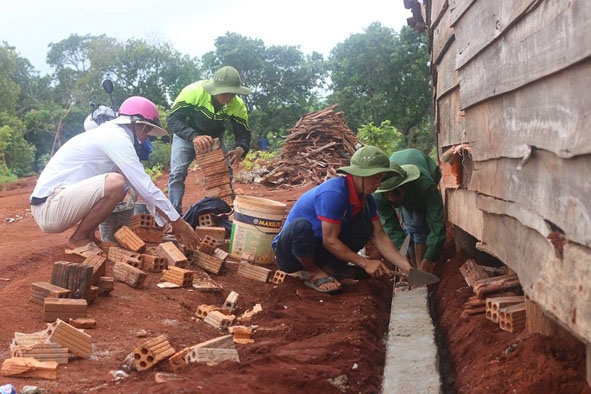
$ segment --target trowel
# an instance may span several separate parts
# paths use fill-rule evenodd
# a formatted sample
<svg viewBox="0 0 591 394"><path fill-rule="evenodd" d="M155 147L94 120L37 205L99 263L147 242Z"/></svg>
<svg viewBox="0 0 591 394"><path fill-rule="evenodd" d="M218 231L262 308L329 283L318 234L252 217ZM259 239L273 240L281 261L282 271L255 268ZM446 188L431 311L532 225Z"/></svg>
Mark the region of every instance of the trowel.
<svg viewBox="0 0 591 394"><path fill-rule="evenodd" d="M398 271L394 271L395 275L401 278L407 278L407 282L409 287L423 286L438 283L440 279L436 276L428 272L415 268L411 268L408 274L403 273Z"/></svg>
<svg viewBox="0 0 591 394"><path fill-rule="evenodd" d="M411 268L408 275L400 272L395 272L396 275L400 277L408 277L408 286L410 287L430 285L439 282L439 278L431 273L415 268ZM402 256L406 257L406 256L410 242L410 234L408 234L405 239L399 251Z"/></svg>

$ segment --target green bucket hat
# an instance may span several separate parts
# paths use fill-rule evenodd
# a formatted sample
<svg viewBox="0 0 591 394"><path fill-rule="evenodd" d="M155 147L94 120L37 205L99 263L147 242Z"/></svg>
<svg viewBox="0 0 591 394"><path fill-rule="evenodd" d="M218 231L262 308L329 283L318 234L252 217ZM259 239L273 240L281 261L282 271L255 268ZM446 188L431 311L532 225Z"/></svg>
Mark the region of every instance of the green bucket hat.
<svg viewBox="0 0 591 394"><path fill-rule="evenodd" d="M240 94L247 95L251 93L251 89L242 85L240 76L237 70L231 66L225 66L216 71L212 80L210 80L203 83L203 86L210 95L229 94L227 93L235 94Z"/></svg>
<svg viewBox="0 0 591 394"><path fill-rule="evenodd" d="M394 173L396 170L391 169L388 157L382 150L374 146L367 145L357 150L353 155L350 161L350 166L342 167L336 170L339 173L345 173L356 176L365 177L372 176L379 173Z"/></svg>
<svg viewBox="0 0 591 394"><path fill-rule="evenodd" d="M419 178L420 172L419 168L415 165L410 164L404 165L400 165L394 162L390 162L390 167L394 170L395 174L392 176L384 180L379 187L374 193L383 193L391 191L405 184L415 180Z"/></svg>

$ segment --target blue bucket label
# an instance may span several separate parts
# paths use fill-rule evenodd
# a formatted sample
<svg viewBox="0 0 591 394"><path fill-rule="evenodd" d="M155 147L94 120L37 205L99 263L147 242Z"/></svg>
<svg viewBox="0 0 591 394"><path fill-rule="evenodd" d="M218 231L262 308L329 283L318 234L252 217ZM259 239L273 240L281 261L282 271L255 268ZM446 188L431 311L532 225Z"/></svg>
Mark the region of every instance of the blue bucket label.
<svg viewBox="0 0 591 394"><path fill-rule="evenodd" d="M241 213L237 211L234 211L234 220L244 223L272 230L276 230L272 232L276 232L281 228L283 224L283 220L275 220L264 218L260 218L247 215Z"/></svg>

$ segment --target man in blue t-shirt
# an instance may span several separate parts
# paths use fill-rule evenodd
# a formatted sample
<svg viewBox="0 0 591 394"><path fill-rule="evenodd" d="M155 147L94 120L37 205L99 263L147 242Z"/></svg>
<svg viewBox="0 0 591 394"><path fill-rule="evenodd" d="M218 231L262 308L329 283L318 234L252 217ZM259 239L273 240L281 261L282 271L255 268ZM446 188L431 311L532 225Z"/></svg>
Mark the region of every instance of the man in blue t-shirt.
<svg viewBox="0 0 591 394"><path fill-rule="evenodd" d="M308 278L305 285L321 292L335 292L341 288L341 280L356 270L377 278L392 277L393 273L383 261L364 257L357 253L372 237L375 245L385 260L395 265L405 274L412 268L406 258L401 255L382 227L372 195L387 174L394 175L395 171L391 169L388 157L383 151L373 146L365 146L356 151L351 159L350 165L336 170L346 176L330 179L303 194L296 202L289 214L280 233L274 239L272 245L275 252L277 266L284 272L306 271Z"/></svg>

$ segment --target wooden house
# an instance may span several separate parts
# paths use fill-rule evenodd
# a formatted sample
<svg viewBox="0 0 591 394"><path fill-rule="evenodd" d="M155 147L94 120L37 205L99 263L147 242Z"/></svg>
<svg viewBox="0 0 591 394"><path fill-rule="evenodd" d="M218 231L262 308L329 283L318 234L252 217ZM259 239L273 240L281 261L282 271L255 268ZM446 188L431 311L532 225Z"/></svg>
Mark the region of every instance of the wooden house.
<svg viewBox="0 0 591 394"><path fill-rule="evenodd" d="M528 300L528 330L554 335L564 329L587 345L587 381L591 382L591 0L404 0L406 8L413 11L408 24L418 29L426 29L430 37L435 131L442 167L450 166L441 186L448 219L457 230L456 237L474 239L476 249L496 257L517 274ZM541 316L537 323L531 321L535 315Z"/></svg>

